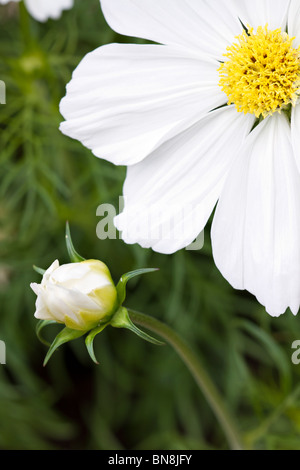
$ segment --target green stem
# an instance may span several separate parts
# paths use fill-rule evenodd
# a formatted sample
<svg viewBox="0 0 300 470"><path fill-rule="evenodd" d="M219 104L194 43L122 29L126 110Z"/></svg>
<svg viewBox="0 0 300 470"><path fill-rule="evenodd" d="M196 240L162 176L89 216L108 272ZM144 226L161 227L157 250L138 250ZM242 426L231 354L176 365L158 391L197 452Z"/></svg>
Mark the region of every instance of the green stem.
<svg viewBox="0 0 300 470"><path fill-rule="evenodd" d="M300 393L300 384L292 393L288 395L285 399L271 415L264 421L262 423L258 428L251 432L246 436L246 440L248 447L252 448L256 442L265 437L269 431L271 427L280 417L286 410L286 409L294 404L299 397Z"/></svg>
<svg viewBox="0 0 300 470"><path fill-rule="evenodd" d="M210 405L224 432L227 438L229 445L232 450L243 450L243 445L233 419L226 408L218 391L202 366L198 358L188 344L174 331L168 326L152 317L146 315L129 309L127 309L133 322L140 326L144 327L160 336L173 347L190 371L203 394Z"/></svg>
<svg viewBox="0 0 300 470"><path fill-rule="evenodd" d="M20 16L20 25L22 37L25 48L25 50L29 48L32 44L33 40L31 33L31 31L30 18L26 8L23 2L21 2L19 6Z"/></svg>

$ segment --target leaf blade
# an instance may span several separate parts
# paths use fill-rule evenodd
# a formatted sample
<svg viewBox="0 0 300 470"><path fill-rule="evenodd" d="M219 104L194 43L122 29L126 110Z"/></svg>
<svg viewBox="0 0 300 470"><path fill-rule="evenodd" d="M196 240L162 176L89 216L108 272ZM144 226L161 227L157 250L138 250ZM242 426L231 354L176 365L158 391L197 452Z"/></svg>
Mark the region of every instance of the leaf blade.
<svg viewBox="0 0 300 470"><path fill-rule="evenodd" d="M92 330L86 338L85 343L89 354L94 363L98 365L99 363L97 360L94 352L93 343L95 337L104 330L109 323L106 323Z"/></svg>
<svg viewBox="0 0 300 470"><path fill-rule="evenodd" d="M85 261L85 258L78 254L74 247L71 236L70 227L68 221L66 224L66 231L65 235L67 250L70 258L72 262L77 263L75 262L80 262Z"/></svg>
<svg viewBox="0 0 300 470"><path fill-rule="evenodd" d="M134 278L135 277L145 274L155 272L159 270L158 268L143 268L145 269L140 269L123 274L120 279L116 287L117 289L118 297L120 304L121 305L122 305L126 297L126 288L128 281Z"/></svg>
<svg viewBox="0 0 300 470"><path fill-rule="evenodd" d="M65 327L56 337L52 343L45 358L43 365L45 367L51 357L56 350L63 344L76 339L86 334L86 331L78 330L73 330L67 327Z"/></svg>
<svg viewBox="0 0 300 470"><path fill-rule="evenodd" d="M41 320L37 323L36 328L36 334L40 342L44 344L49 347L52 346L50 345L52 344L45 340L41 334L41 332L43 329L45 327L51 324L59 324L54 320Z"/></svg>

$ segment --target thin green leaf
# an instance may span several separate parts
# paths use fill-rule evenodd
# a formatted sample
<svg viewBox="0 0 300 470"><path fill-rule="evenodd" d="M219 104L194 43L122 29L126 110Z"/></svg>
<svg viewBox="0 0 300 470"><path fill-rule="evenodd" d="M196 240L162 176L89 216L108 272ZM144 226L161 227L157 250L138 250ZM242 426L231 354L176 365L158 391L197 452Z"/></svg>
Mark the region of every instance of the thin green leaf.
<svg viewBox="0 0 300 470"><path fill-rule="evenodd" d="M160 346L164 345L164 343L156 339L144 332L138 328L136 326L131 320L129 316L128 312L126 308L122 307L116 313L113 317L110 323L112 327L118 328L122 328L130 330L132 332L144 340L153 344Z"/></svg>
<svg viewBox="0 0 300 470"><path fill-rule="evenodd" d="M66 240L66 244L69 256L70 256L71 261L75 263L85 261L85 258L84 258L76 252L76 251L73 244L70 231L69 223L67 221L66 226L66 232L65 236Z"/></svg>
<svg viewBox="0 0 300 470"><path fill-rule="evenodd" d="M50 343L44 339L41 333L44 327L45 327L51 324L58 324L56 321L52 320L41 320L37 323L36 330L36 334L38 338L40 341L41 342L46 345L49 346L52 344Z"/></svg>
<svg viewBox="0 0 300 470"><path fill-rule="evenodd" d="M95 355L93 345L94 338L105 329L105 327L110 323L106 323L92 330L86 338L85 342L89 354L94 363L98 365L99 363L96 358Z"/></svg>
<svg viewBox="0 0 300 470"><path fill-rule="evenodd" d="M45 270L34 265L33 266L34 271L38 272L37 273L42 275L43 276L46 271Z"/></svg>
<svg viewBox="0 0 300 470"><path fill-rule="evenodd" d="M118 283L116 289L117 287L118 298L121 306L124 301L126 297L126 286L129 280L137 276L157 271L160 270L157 268L147 268L143 269L140 269L130 272L123 274Z"/></svg>
<svg viewBox="0 0 300 470"><path fill-rule="evenodd" d="M46 356L43 365L45 366L55 351L63 344L76 339L86 334L86 331L76 330L75 330L65 327L56 337L52 343Z"/></svg>

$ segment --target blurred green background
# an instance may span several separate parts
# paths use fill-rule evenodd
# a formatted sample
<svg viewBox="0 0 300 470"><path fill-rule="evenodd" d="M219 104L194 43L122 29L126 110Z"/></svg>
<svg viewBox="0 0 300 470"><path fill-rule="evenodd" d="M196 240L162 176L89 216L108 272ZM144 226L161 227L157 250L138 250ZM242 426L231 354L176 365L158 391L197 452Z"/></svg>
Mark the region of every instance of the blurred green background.
<svg viewBox="0 0 300 470"><path fill-rule="evenodd" d="M196 351L235 417L248 445L254 449L300 449L300 367L291 363L291 343L300 338L300 321L289 313L278 319L271 319L251 295L233 290L217 271L212 258L208 226L204 250L197 252L182 251L173 256L162 256L136 246L127 246L120 240L101 241L96 237L97 207L104 202L117 206L126 171L95 157L79 143L62 135L58 129L61 119L58 107L73 70L86 53L103 44L114 42L142 42L117 36L105 23L97 0L77 0L73 9L65 12L60 20L38 24L14 3L0 9L0 78L7 84L7 105L0 105L0 340L5 341L7 349L7 365L0 365L0 449L181 449L227 449L227 442L212 412L179 358L169 347L155 347L122 330L107 329L95 340L95 350L101 365L95 366L88 356L82 338L60 348L45 368L41 367L47 350L35 337L35 296L29 287L30 282L39 282L40 277L32 269L33 264L46 268L57 258L62 263L68 262L64 239L65 222L69 220L76 249L86 258L99 258L109 265L115 282L125 272L141 267L159 267L160 271L131 282L128 289L127 305L164 321L183 335ZM48 327L49 338L55 337L56 327Z"/></svg>

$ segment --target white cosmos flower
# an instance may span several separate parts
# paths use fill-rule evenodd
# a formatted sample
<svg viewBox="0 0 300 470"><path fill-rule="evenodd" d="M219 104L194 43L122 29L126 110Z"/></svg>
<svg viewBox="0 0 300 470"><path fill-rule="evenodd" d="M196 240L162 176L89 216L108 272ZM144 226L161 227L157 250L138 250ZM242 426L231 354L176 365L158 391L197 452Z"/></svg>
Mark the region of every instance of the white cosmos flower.
<svg viewBox="0 0 300 470"><path fill-rule="evenodd" d="M73 7L74 0L23 0L30 14L37 20L41 22L46 22L49 18L54 19L58 19L61 15L62 11ZM0 4L6 4L11 1L18 2L21 0L0 0Z"/></svg>
<svg viewBox="0 0 300 470"><path fill-rule="evenodd" d="M109 25L120 34L143 38L162 44L138 45L113 44L99 48L85 57L75 71L61 105L61 112L65 119L61 126L62 133L79 140L97 156L118 165L128 165L128 170L124 188L125 208L115 221L127 243L138 243L162 253L172 253L189 245L203 229L217 203L212 229L213 254L216 264L226 279L237 289L245 289L254 294L272 316L278 316L290 308L295 315L299 310L300 298L300 108L298 101L300 82L300 0L101 0L103 12ZM150 224L150 234L144 237L145 220ZM260 113L265 118L257 120Z"/></svg>

